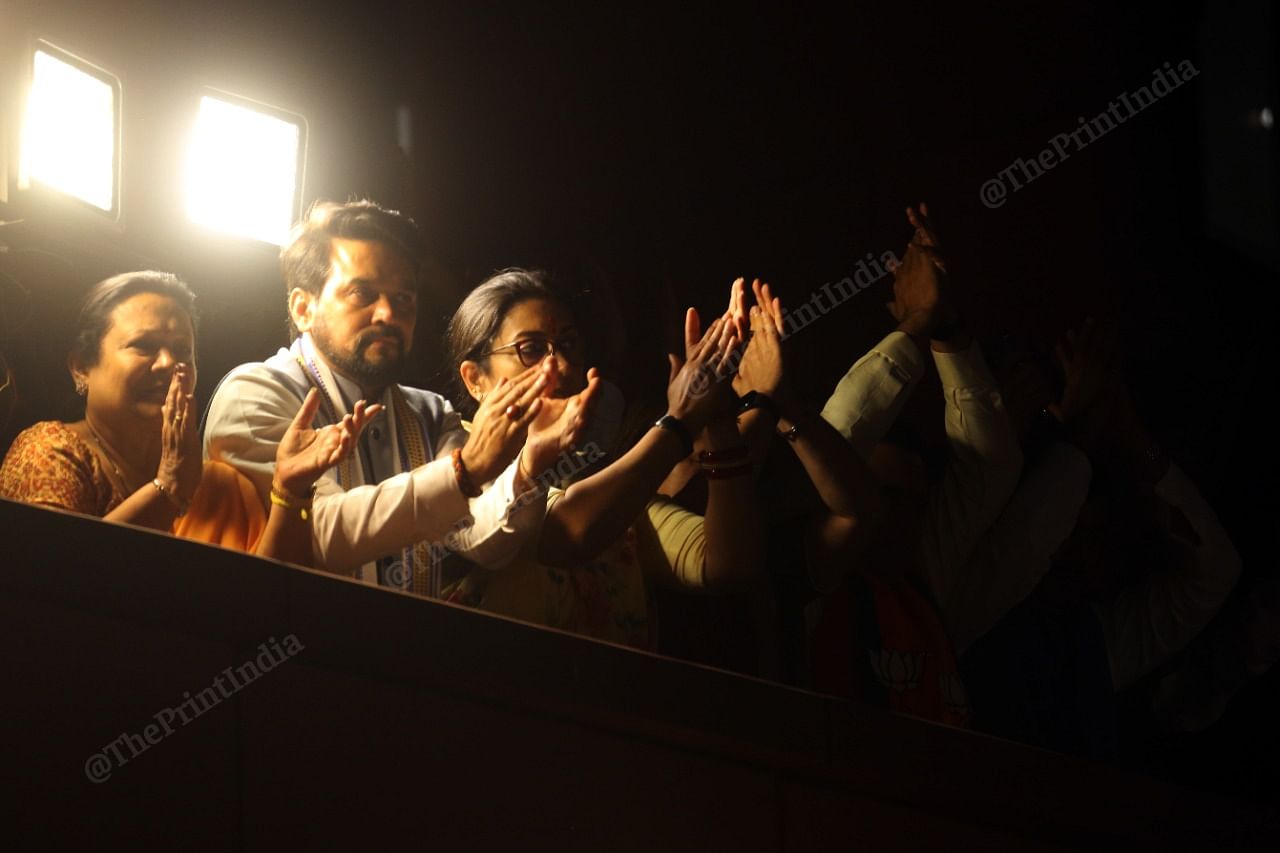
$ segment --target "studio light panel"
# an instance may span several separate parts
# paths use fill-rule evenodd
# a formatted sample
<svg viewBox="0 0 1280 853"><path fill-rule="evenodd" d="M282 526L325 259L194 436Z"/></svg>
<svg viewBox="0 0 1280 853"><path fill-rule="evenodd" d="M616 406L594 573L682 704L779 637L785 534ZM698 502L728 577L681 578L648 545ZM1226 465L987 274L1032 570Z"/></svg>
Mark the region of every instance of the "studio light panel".
<svg viewBox="0 0 1280 853"><path fill-rule="evenodd" d="M74 197L104 211L113 211L116 207L119 107L119 83L104 72L95 73L47 50L38 48L33 52L32 81L28 94L21 141L20 182L24 185L39 184Z"/></svg>
<svg viewBox="0 0 1280 853"><path fill-rule="evenodd" d="M194 222L214 230L279 245L285 241L296 213L304 133L301 119L291 120L269 112L270 108L257 109L233 99L207 95L201 99L187 161L187 213Z"/></svg>

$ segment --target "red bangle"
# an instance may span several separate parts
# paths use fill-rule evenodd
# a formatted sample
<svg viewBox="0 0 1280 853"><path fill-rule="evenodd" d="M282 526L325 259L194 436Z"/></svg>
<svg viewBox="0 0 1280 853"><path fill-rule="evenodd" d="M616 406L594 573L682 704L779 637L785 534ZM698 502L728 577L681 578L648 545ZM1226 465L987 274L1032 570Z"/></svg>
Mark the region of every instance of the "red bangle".
<svg viewBox="0 0 1280 853"><path fill-rule="evenodd" d="M482 492L472 481L463 461L461 448L455 448L451 455L455 476L460 490L466 498L478 498Z"/></svg>

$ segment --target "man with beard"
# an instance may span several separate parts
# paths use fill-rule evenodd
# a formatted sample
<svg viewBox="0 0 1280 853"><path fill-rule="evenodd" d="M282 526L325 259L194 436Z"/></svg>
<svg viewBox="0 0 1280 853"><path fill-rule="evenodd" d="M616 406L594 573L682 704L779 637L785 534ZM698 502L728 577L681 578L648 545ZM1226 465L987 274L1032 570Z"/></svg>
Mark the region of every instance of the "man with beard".
<svg viewBox="0 0 1280 853"><path fill-rule="evenodd" d="M439 564L445 549L428 545L439 539L477 565L496 569L510 560L545 511L545 497L533 482L534 466L518 458L532 421L541 409L553 366L544 360L486 399L469 434L448 402L435 393L396 384L413 341L423 249L416 226L408 218L367 201L342 204L318 202L299 225L281 255L293 343L264 362L241 365L221 381L210 403L204 432L206 458L228 462L255 481L263 500L312 514L316 563L332 572L433 597L448 594ZM376 401L386 410L365 429L354 454L318 480L313 495L286 495L272 489L274 450L311 386L320 389L323 404L316 423L336 423ZM581 424L580 417L565 433L570 441Z"/></svg>

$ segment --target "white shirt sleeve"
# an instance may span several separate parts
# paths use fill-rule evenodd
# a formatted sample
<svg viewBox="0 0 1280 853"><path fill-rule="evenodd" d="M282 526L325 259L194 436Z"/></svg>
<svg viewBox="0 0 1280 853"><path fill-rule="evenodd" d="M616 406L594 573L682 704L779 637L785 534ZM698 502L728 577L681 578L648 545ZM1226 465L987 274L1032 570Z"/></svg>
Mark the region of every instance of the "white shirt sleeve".
<svg viewBox="0 0 1280 853"><path fill-rule="evenodd" d="M1095 605L1105 635L1114 686L1118 691L1138 680L1187 645L1218 613L1241 573L1241 560L1231 540L1193 483L1177 465L1171 462L1165 475L1155 487L1156 495L1172 508L1182 512L1200 542L1186 544L1194 554L1184 565L1172 567L1159 566L1141 583L1125 589L1111 600Z"/></svg>
<svg viewBox="0 0 1280 853"><path fill-rule="evenodd" d="M446 431L441 444L443 456L416 469L373 484L343 490L329 471L317 481L312 516L313 544L318 565L337 572L355 572L363 564L421 541L447 540L446 544L479 565L495 569L510 561L545 509L545 497L532 492L517 503L513 491L515 462L477 498L470 501L460 492L447 451L456 445L459 429ZM265 503L274 471L275 449L301 404L265 367L238 372L225 380L211 401L205 435L206 457L229 463L253 479Z"/></svg>
<svg viewBox="0 0 1280 853"><path fill-rule="evenodd" d="M923 529L921 553L925 576L937 601L946 601L974 547L1000 515L1018 483L1023 463L1020 447L995 382L987 368L976 341L965 350L951 353L933 352L945 402L945 427L950 454L942 483L931 491Z"/></svg>
<svg viewBox="0 0 1280 853"><path fill-rule="evenodd" d="M865 459L894 423L924 371L924 362L918 347L906 333L895 331L886 336L880 343L854 364L840 381L823 408L821 416L853 444L858 454Z"/></svg>
<svg viewBox="0 0 1280 853"><path fill-rule="evenodd" d="M938 603L958 655L962 653L1034 590L1051 567L1053 555L1074 529L1081 508L1087 498L1093 471L1088 456L1073 445L1055 441L1047 447L1033 468L1028 469L1000 516L977 544L946 600Z"/></svg>

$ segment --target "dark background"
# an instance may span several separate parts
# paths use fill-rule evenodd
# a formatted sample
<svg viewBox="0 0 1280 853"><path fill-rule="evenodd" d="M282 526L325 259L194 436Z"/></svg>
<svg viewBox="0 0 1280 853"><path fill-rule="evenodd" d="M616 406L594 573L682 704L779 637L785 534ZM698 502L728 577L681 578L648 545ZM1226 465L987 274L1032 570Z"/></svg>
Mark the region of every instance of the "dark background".
<svg viewBox="0 0 1280 853"><path fill-rule="evenodd" d="M493 270L510 265L549 266L580 287L599 362L633 399L660 392L684 305L718 312L734 276L764 276L794 305L825 283L853 274L865 253L900 252L909 236L902 207L925 198L933 209L975 327L1045 346L1088 314L1114 316L1125 330L1128 374L1147 422L1203 489L1234 536L1251 575L1273 571L1266 469L1273 471L1266 361L1277 268L1277 132L1249 126L1250 110L1276 105L1275 16L1270 4L1000 4L980 9L888 3L784 8L781 4L604 6L295 2L0 2L0 122L13 160L17 73L32 32L120 75L123 87L122 207L119 223L103 224L49 200L11 193L0 220L26 219L0 230L0 347L14 367L22 397L0 447L36 419L67 416L72 384L62 366L76 299L105 275L149 265L175 271L191 282L202 304L199 395L235 363L262 358L284 342L284 295L271 246L205 234L182 219L182 152L200 86L211 85L303 114L310 125L304 200L368 196L411 213L424 228L433 256L415 348L414 382L443 389L440 333L461 296ZM1122 93L1150 84L1153 70L1187 60L1202 74L1014 194L994 211L980 203L979 187L1020 157L1029 159ZM1190 746L1168 771L1244 792L1276 789L1277 734L1263 717L1277 708L1272 691ZM883 281L815 323L794 340L801 388L815 403L889 325ZM412 112L412 146L397 147L396 110Z"/></svg>

